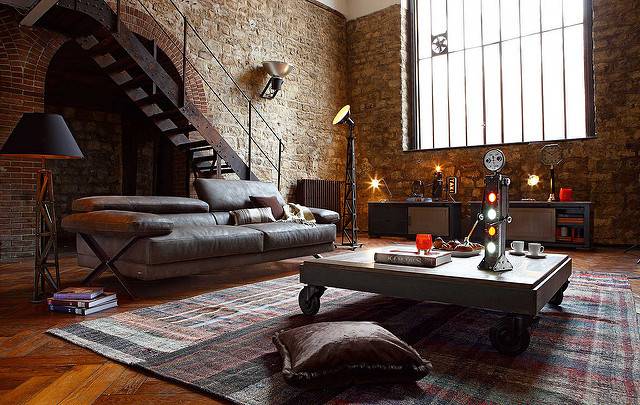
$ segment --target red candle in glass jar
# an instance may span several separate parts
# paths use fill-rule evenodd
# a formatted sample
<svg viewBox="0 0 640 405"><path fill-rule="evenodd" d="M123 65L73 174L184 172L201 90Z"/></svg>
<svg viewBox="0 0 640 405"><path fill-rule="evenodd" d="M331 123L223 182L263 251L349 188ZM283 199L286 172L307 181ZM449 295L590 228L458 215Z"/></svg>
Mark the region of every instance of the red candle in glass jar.
<svg viewBox="0 0 640 405"><path fill-rule="evenodd" d="M417 234L416 237L416 246L418 250L418 251L421 255L423 251L429 254L433 246L432 234Z"/></svg>
<svg viewBox="0 0 640 405"><path fill-rule="evenodd" d="M573 201L573 190L570 188L561 188L559 194L559 199L564 202L567 201Z"/></svg>

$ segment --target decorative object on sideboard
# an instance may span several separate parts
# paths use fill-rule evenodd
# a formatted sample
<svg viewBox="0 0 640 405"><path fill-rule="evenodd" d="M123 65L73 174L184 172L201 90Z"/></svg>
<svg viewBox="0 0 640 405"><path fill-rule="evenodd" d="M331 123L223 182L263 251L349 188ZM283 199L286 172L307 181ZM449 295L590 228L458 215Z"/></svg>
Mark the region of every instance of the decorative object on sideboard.
<svg viewBox="0 0 640 405"><path fill-rule="evenodd" d="M442 199L443 189L443 176L442 169L440 165L436 165L433 179L432 188L432 197L434 201L439 201Z"/></svg>
<svg viewBox="0 0 640 405"><path fill-rule="evenodd" d="M384 185L386 194L388 194L389 198L389 200L393 198L393 195L386 181L382 178L378 179L379 178L372 178L370 182L370 188L375 191L378 190L382 190L381 185ZM384 201L389 201L387 200L381 200Z"/></svg>
<svg viewBox="0 0 640 405"><path fill-rule="evenodd" d="M425 186L422 180L415 180L412 184L412 191L410 195L406 199L407 202L430 202L433 200L424 196L425 192Z"/></svg>
<svg viewBox="0 0 640 405"><path fill-rule="evenodd" d="M540 180L539 176L538 176L534 174L530 174L527 179L527 184L531 189L532 190L539 184ZM535 201L535 198L530 197L528 198L523 198L522 201Z"/></svg>
<svg viewBox="0 0 640 405"><path fill-rule="evenodd" d="M506 257L506 238L507 224L511 222L509 214L509 204L508 195L510 179L500 173L506 163L504 153L498 149L491 149L484 155L484 167L493 173L485 177L485 187L481 213L479 219L485 222L485 255L478 267L480 269L499 272L512 270L513 266Z"/></svg>
<svg viewBox="0 0 640 405"><path fill-rule="evenodd" d="M541 150L541 162L545 165L550 166L550 192L548 200L550 202L556 200L555 191L556 187L555 174L555 168L562 162L563 158L562 154L562 150L558 144L549 144L544 146Z"/></svg>
<svg viewBox="0 0 640 405"><path fill-rule="evenodd" d="M458 192L458 178L455 176L450 176L448 177L447 178L447 195L448 199L455 202L455 200L453 196L457 194Z"/></svg>
<svg viewBox="0 0 640 405"><path fill-rule="evenodd" d="M47 283L52 291L60 290L60 282L57 243L57 223L53 185L53 175L51 171L44 168L46 159L75 159L84 157L62 116L57 114L35 113L24 113L0 151L0 155L19 158L34 159L41 159L43 168L37 171L36 198L36 204L35 208L36 218L35 232L36 242L34 275L33 302L40 302L44 299ZM55 278L50 271L55 271ZM48 261L51 255L53 261Z"/></svg>
<svg viewBox="0 0 640 405"><path fill-rule="evenodd" d="M273 99L281 89L284 82L284 78L290 73L293 68L293 65L280 61L264 61L263 66L264 70L270 75L270 79L265 86L260 95L262 98L269 99Z"/></svg>
<svg viewBox="0 0 640 405"><path fill-rule="evenodd" d="M570 202L574 200L573 197L573 190L570 188L561 188L559 192L559 200L562 202Z"/></svg>
<svg viewBox="0 0 640 405"><path fill-rule="evenodd" d="M346 170L345 177L345 186L343 210L342 223L342 245L350 248L353 250L363 245L358 240L357 209L356 174L355 145L355 140L354 131L355 124L350 115L350 105L345 105L335 116L332 122L335 125L347 124L349 128L347 142Z"/></svg>

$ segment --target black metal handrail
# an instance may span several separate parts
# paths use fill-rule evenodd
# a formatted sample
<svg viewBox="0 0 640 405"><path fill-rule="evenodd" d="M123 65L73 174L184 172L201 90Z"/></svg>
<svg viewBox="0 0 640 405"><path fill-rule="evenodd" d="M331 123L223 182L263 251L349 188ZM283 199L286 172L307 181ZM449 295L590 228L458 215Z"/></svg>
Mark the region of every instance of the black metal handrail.
<svg viewBox="0 0 640 405"><path fill-rule="evenodd" d="M278 188L280 188L281 176L281 165L282 153L285 148L284 143L260 112L254 105L252 100L239 85L233 77L205 42L193 25L189 21L185 14L180 10L173 0L166 0L170 2L182 18L183 24L183 40L181 52L182 56L182 94L181 103L185 100L185 91L184 86L186 82L187 63L200 78L239 126L248 136L248 159L249 177L251 173L252 159L252 144L255 144L259 151L265 158L268 163L277 171L277 180ZM191 28L195 36L201 43L225 74L230 80L248 104L248 128L243 124L224 101L220 95L198 69L187 55L187 27ZM278 140L278 161L276 165L269 156L253 137L252 132L252 112L255 112L260 119L271 133ZM139 4L161 30L170 40L172 37L141 0L136 0ZM120 21L120 0L117 0L116 7L116 18Z"/></svg>

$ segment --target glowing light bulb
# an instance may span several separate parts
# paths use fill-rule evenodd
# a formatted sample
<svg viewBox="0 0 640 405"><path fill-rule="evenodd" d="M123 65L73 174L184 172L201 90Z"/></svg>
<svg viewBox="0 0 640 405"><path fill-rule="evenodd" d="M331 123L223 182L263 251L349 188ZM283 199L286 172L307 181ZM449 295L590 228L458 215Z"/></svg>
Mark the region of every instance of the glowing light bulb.
<svg viewBox="0 0 640 405"><path fill-rule="evenodd" d="M497 200L497 196L496 193L491 192L488 196L488 201L492 203L493 203Z"/></svg>
<svg viewBox="0 0 640 405"><path fill-rule="evenodd" d="M527 184L532 187L536 186L539 182L540 180L539 176L535 175L529 175L528 179L527 180Z"/></svg>
<svg viewBox="0 0 640 405"><path fill-rule="evenodd" d="M490 242L486 245L486 249L489 254L492 254L496 252L496 246L494 242Z"/></svg>
<svg viewBox="0 0 640 405"><path fill-rule="evenodd" d="M372 188L377 189L380 187L380 180L378 179L372 179L370 183Z"/></svg>
<svg viewBox="0 0 640 405"><path fill-rule="evenodd" d="M497 215L497 211L496 210L492 208L487 211L487 216L489 220L493 220L496 219Z"/></svg>
<svg viewBox="0 0 640 405"><path fill-rule="evenodd" d="M441 172L442 170L442 168L439 164L435 166L435 171L437 172Z"/></svg>
<svg viewBox="0 0 640 405"><path fill-rule="evenodd" d="M491 236L495 236L496 232L497 232L495 227L493 226L491 226L488 230L488 234Z"/></svg>

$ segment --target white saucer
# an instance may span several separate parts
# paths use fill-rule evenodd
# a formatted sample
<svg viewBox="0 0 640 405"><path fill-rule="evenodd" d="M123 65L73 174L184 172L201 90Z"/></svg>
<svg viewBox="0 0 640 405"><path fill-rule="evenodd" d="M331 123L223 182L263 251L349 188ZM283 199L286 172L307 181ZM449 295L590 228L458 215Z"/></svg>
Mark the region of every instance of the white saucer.
<svg viewBox="0 0 640 405"><path fill-rule="evenodd" d="M542 254L535 256L530 254L526 254L526 257L532 259L542 259L546 258L546 254L542 253L544 254Z"/></svg>
<svg viewBox="0 0 640 405"><path fill-rule="evenodd" d="M527 254L527 252L518 252L511 250L507 252L510 254L516 256L523 256Z"/></svg>

